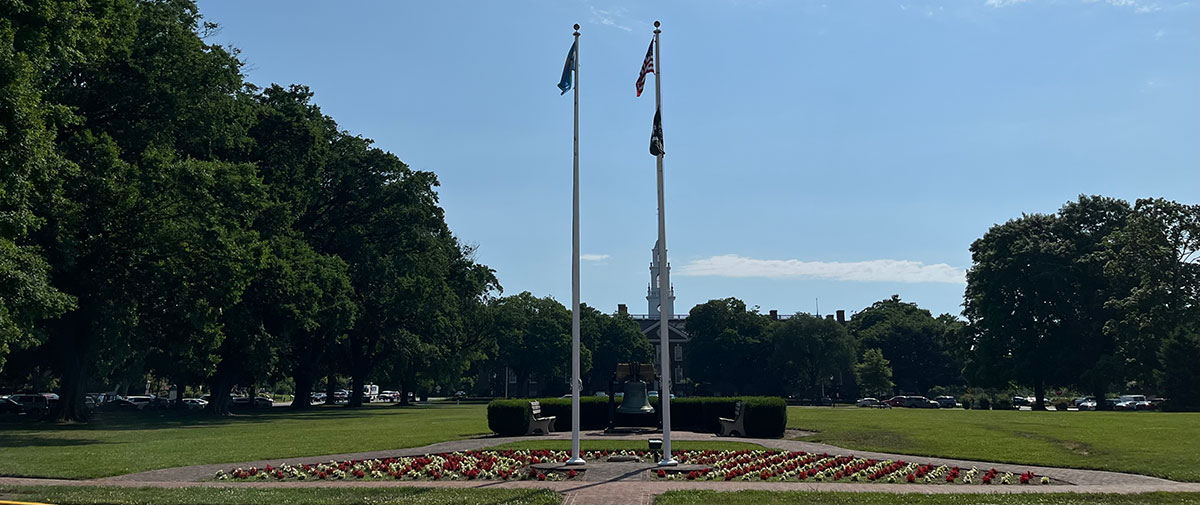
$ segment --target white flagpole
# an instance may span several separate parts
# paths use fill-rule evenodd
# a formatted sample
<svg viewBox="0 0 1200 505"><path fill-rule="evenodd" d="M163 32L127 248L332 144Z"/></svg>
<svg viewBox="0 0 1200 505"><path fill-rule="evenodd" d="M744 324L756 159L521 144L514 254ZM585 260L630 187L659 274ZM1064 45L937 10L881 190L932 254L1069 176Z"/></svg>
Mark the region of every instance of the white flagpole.
<svg viewBox="0 0 1200 505"><path fill-rule="evenodd" d="M659 309L660 323L661 367L660 408L662 408L663 430L663 459L657 464L661 466L674 466L679 463L673 458L671 446L671 432L670 401L671 381L669 331L669 321L673 314L673 305L666 248L663 160L663 153L661 152L656 158L658 209L658 224L659 288L660 304ZM661 122L661 68L660 21L654 21L655 58L656 112Z"/></svg>
<svg viewBox="0 0 1200 505"><path fill-rule="evenodd" d="M579 53L578 45L580 25L574 24L574 68L574 147L573 170L573 241L572 274L572 409L571 417L572 429L572 440L571 457L565 464L572 465L580 465L586 462L581 458L580 443L580 391L581 387L580 354L580 246L579 163Z"/></svg>

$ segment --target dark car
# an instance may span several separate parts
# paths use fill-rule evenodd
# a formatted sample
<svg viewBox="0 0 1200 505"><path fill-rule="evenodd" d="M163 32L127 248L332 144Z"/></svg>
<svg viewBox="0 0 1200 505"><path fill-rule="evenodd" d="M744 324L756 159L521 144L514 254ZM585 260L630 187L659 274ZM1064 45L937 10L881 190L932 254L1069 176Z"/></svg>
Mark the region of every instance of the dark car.
<svg viewBox="0 0 1200 505"><path fill-rule="evenodd" d="M943 396L939 396L934 399L938 404L941 408L955 408L957 405L956 398L953 396L945 395Z"/></svg>
<svg viewBox="0 0 1200 505"><path fill-rule="evenodd" d="M9 398L5 397L5 398L0 399L0 414L20 414L24 412L24 410L21 404Z"/></svg>
<svg viewBox="0 0 1200 505"><path fill-rule="evenodd" d="M894 396L887 400L882 402L892 407L901 407L905 406L906 396Z"/></svg>
<svg viewBox="0 0 1200 505"><path fill-rule="evenodd" d="M922 396L906 396L902 406L912 408L939 408L939 403Z"/></svg>
<svg viewBox="0 0 1200 505"><path fill-rule="evenodd" d="M51 407L51 399L45 395L37 394L19 394L10 396L8 399L20 405L23 412L32 415L41 415L46 413Z"/></svg>
<svg viewBox="0 0 1200 505"><path fill-rule="evenodd" d="M254 407L265 408L269 408L273 406L273 400L269 398L263 397L255 397L253 405Z"/></svg>

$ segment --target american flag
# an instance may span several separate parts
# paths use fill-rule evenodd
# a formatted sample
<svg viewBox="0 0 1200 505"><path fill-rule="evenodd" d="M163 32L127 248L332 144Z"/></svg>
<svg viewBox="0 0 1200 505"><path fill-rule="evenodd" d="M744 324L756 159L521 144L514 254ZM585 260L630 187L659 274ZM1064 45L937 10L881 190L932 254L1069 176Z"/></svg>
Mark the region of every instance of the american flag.
<svg viewBox="0 0 1200 505"><path fill-rule="evenodd" d="M654 57L653 52L654 48L654 44L652 39L647 52L638 78L636 84L637 96L640 97L644 87L646 75L649 73L655 72L654 65Z"/></svg>

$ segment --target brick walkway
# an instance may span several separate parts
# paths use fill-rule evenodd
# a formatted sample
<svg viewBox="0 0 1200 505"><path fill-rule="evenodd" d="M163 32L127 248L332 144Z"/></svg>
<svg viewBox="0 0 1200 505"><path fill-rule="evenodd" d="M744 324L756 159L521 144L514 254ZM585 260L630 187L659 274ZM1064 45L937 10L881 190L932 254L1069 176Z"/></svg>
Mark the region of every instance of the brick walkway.
<svg viewBox="0 0 1200 505"><path fill-rule="evenodd" d="M592 464L582 480L562 482L512 481L367 481L219 482L211 479L216 470L240 467L324 462L331 460L365 459L480 449L509 442L529 440L570 439L570 433L557 433L543 437L491 437L445 442L422 447L357 453L194 466L165 469L91 480L0 478L0 485L95 485L143 487L428 487L489 488L548 488L564 494L564 504L634 504L651 503L655 495L671 490L707 490L728 491L754 489L767 490L926 493L1024 493L1057 492L1133 493L1159 491L1200 492L1200 483L1182 483L1140 475L1111 472L1006 464L848 450L830 445L778 439L719 438L758 444L769 448L908 461L1015 472L1032 471L1039 475L1046 475L1068 485L1036 486L972 486L950 485L823 483L807 482L701 482L648 480L646 470L654 467L652 463ZM594 432L585 434L585 439L622 440L644 440L656 435L610 435ZM714 435L688 432L675 432L672 440L718 440Z"/></svg>

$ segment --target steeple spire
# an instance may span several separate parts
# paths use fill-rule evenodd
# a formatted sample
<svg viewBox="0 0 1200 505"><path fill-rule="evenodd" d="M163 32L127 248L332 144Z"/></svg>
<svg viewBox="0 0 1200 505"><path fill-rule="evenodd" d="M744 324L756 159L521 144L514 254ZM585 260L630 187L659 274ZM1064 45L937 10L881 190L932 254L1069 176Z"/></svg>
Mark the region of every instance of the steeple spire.
<svg viewBox="0 0 1200 505"><path fill-rule="evenodd" d="M652 260L650 264L650 282L648 286L648 293L646 298L648 303L648 313L651 318L662 318L661 313L667 314L667 320L673 318L673 308L675 297L673 290L673 286L667 290L668 295L666 304L661 303L660 268L661 267L658 255L658 244L657 240L652 251ZM668 263L665 267L669 270L670 267Z"/></svg>

